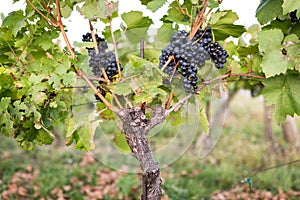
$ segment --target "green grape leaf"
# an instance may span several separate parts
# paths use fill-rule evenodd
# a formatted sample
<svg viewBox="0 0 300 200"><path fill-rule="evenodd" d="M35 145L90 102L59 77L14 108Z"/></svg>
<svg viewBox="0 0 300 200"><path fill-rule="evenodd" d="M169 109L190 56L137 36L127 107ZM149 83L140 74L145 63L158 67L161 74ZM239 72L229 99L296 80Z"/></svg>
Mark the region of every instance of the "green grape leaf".
<svg viewBox="0 0 300 200"><path fill-rule="evenodd" d="M147 4L147 8L153 12L157 11L157 10L163 6L167 0L153 0L148 3Z"/></svg>
<svg viewBox="0 0 300 200"><path fill-rule="evenodd" d="M142 5L146 5L153 0L140 0L140 1Z"/></svg>
<svg viewBox="0 0 300 200"><path fill-rule="evenodd" d="M59 75L52 73L50 78L49 78L48 82L50 85L53 84L52 87L57 90L60 89L61 77Z"/></svg>
<svg viewBox="0 0 300 200"><path fill-rule="evenodd" d="M199 114L200 123L206 134L210 133L209 132L209 124L208 119L207 117L205 108L201 108Z"/></svg>
<svg viewBox="0 0 300 200"><path fill-rule="evenodd" d="M261 24L265 24L278 16L282 14L282 6L283 0L262 0L256 11L256 16L258 20Z"/></svg>
<svg viewBox="0 0 300 200"><path fill-rule="evenodd" d="M163 21L166 22L177 22L175 23L180 24L189 25L189 17L185 15L182 14L179 10L178 4L175 0L171 5L166 16L164 16Z"/></svg>
<svg viewBox="0 0 300 200"><path fill-rule="evenodd" d="M268 106L269 105L275 104L275 117L278 122L284 122L286 118L286 115L294 116L294 114L300 115L300 92L299 94L300 88L300 82L299 73L288 73L285 75L280 75L266 79L264 83L265 86L262 92L265 98Z"/></svg>
<svg viewBox="0 0 300 200"><path fill-rule="evenodd" d="M148 83L143 91L143 93L135 96L135 101L136 103L143 102L147 102L145 103L150 104L153 100L155 98L159 96L162 99L166 99L167 95L167 93L165 91L158 87L159 85L154 84L156 83Z"/></svg>
<svg viewBox="0 0 300 200"><path fill-rule="evenodd" d="M15 37L17 35L18 31L19 31L24 27L26 26L27 22L26 23L26 18L23 14L23 12L22 10L18 10L10 13L9 14L3 21L2 26L5 27L12 27L12 33Z"/></svg>
<svg viewBox="0 0 300 200"><path fill-rule="evenodd" d="M155 41L159 42L163 42L167 43L170 42L171 35L172 36L175 32L175 31L172 26L173 26L172 23L164 23L158 30L158 31L155 37Z"/></svg>
<svg viewBox="0 0 300 200"><path fill-rule="evenodd" d="M44 33L40 35L35 37L33 44L40 46L42 49L46 51L51 48L55 46L55 44L53 43L51 39L54 39L58 37L60 35L58 34L53 31L53 33L49 32L47 32L45 31Z"/></svg>
<svg viewBox="0 0 300 200"><path fill-rule="evenodd" d="M96 129L99 125L99 120L96 120L95 117L95 113L93 112L89 114L89 115L76 131L76 143L75 148L78 149L86 151L90 151L94 149L95 147L94 141L93 140Z"/></svg>
<svg viewBox="0 0 300 200"><path fill-rule="evenodd" d="M106 105L102 102L98 102L100 103L97 103L97 109L100 114L99 114L102 119L111 120L113 120L115 117L114 113L110 110L106 109ZM107 96L106 99L108 100Z"/></svg>
<svg viewBox="0 0 300 200"><path fill-rule="evenodd" d="M226 10L228 11L217 12L214 14L213 14L211 19L209 22L209 24L212 28L214 36L216 40L223 40L229 37L229 36L238 37L247 30L243 26L239 25L234 25L233 22L235 22L238 18L237 14L231 11L232 10Z"/></svg>
<svg viewBox="0 0 300 200"><path fill-rule="evenodd" d="M299 17L300 13L299 14L300 9L300 1L298 0L284 0L283 5L282 3L283 11L283 15L285 15L295 10L297 10L297 16L299 19L300 15Z"/></svg>
<svg viewBox="0 0 300 200"><path fill-rule="evenodd" d="M219 6L219 1L217 0L208 0L208 7L211 8L218 8Z"/></svg>
<svg viewBox="0 0 300 200"><path fill-rule="evenodd" d="M6 111L7 112L2 113L0 117L0 133L2 133L7 136L12 136L14 134L13 121L12 122L10 114Z"/></svg>
<svg viewBox="0 0 300 200"><path fill-rule="evenodd" d="M267 78L273 76L286 72L286 71L288 67L288 63L283 57L281 53L282 52L275 49L270 51L266 54L264 56L261 65L262 66L262 70L265 74Z"/></svg>
<svg viewBox="0 0 300 200"><path fill-rule="evenodd" d="M258 38L259 46L259 50L266 53L271 50L278 49L276 50L280 50L282 41L284 37L283 33L278 29L275 29L271 30L264 30L260 32L259 31Z"/></svg>
<svg viewBox="0 0 300 200"><path fill-rule="evenodd" d="M42 125L43 130L38 131L38 133L35 139L36 139L37 144L40 145L47 144L51 144L53 141L55 136L48 130L44 127Z"/></svg>
<svg viewBox="0 0 300 200"><path fill-rule="evenodd" d="M1 97L0 106L0 112L6 112L10 103L11 103L11 98L9 97L3 97L2 99Z"/></svg>
<svg viewBox="0 0 300 200"><path fill-rule="evenodd" d="M113 142L121 153L128 154L132 151L131 150L126 140L125 134L118 132L115 131L114 134Z"/></svg>
<svg viewBox="0 0 300 200"><path fill-rule="evenodd" d="M263 59L261 64L262 68L262 71L265 73L266 77L270 77L282 73L286 72L288 64L281 53L281 44L284 37L283 33L278 29L273 29L271 30L266 30L262 31L258 34L259 50L264 53Z"/></svg>
<svg viewBox="0 0 300 200"><path fill-rule="evenodd" d="M131 64L133 69L132 70L137 74L141 73L147 76L148 77L152 77L153 75L153 71L151 70L155 67L152 62L149 62L148 60L141 58L137 56L132 55L129 60L130 64Z"/></svg>
<svg viewBox="0 0 300 200"><path fill-rule="evenodd" d="M287 51L287 55L288 59L286 60L288 60L290 64L290 68L298 68L299 70L300 62L300 41L297 36L298 35L292 34L289 35L285 37L283 45L284 49L285 50Z"/></svg>
<svg viewBox="0 0 300 200"><path fill-rule="evenodd" d="M64 85L71 85L75 84L76 80L76 73L74 72L70 72L68 73L64 75L63 74L63 79L62 81Z"/></svg>
<svg viewBox="0 0 300 200"><path fill-rule="evenodd" d="M119 95L125 95L125 96L131 93L132 93L131 87L129 83L119 83L115 84L112 84L108 86L109 90L113 93Z"/></svg>
<svg viewBox="0 0 300 200"><path fill-rule="evenodd" d="M144 17L142 12L138 11L130 11L132 12L123 13L121 16L122 20L123 19L127 26L127 29L132 29L148 27L153 23L152 19L151 19L148 17Z"/></svg>
<svg viewBox="0 0 300 200"><path fill-rule="evenodd" d="M209 22L211 25L218 24L231 24L237 20L239 19L238 15L234 12L230 10L224 10L226 11L217 12L213 13Z"/></svg>
<svg viewBox="0 0 300 200"><path fill-rule="evenodd" d="M77 7L77 8L81 13L83 15L87 18L91 20L102 18L104 19L108 17L114 15L112 14L118 10L118 2L109 1L108 5L106 1L104 1L86 0L82 7Z"/></svg>
<svg viewBox="0 0 300 200"><path fill-rule="evenodd" d="M73 10L70 6L66 5L65 6L61 8L61 13L64 18L66 18L70 17L71 14Z"/></svg>

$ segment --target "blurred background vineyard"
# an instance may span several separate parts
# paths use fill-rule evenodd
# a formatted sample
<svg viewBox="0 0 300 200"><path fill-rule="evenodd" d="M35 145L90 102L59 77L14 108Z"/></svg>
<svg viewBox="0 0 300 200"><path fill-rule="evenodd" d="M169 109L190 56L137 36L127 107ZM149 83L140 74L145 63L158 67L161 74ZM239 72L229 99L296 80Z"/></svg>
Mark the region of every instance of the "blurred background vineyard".
<svg viewBox="0 0 300 200"><path fill-rule="evenodd" d="M197 141L177 160L168 167L161 169L163 181L164 199L199 199L203 198L216 199L300 199L300 162L264 171L262 171L266 168L299 159L299 146L284 135L283 128L271 120L268 122L269 128L266 135L265 107L261 96L253 98L246 91L240 91L234 97L228 106L223 132L217 144L212 152L204 158L200 160ZM63 132L59 138L51 145L46 148L37 147L34 151L25 151L20 148L13 138L2 137L0 149L0 199L138 199L140 188L141 176L112 169L96 160L92 154L74 150L73 146L67 147L64 144ZM251 192L248 183L236 185L240 181L257 172L261 172L251 179L252 183ZM295 117L296 130L300 130L300 117ZM167 140L168 134L161 134L155 135L162 140ZM95 148L101 151L101 146ZM199 130L198 136L202 135Z"/></svg>

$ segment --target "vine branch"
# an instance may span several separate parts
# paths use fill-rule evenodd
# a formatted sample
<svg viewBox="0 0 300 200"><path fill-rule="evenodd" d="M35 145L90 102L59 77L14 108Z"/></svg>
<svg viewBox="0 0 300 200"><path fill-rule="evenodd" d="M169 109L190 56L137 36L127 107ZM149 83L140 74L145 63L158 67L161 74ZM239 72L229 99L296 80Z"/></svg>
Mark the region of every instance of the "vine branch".
<svg viewBox="0 0 300 200"><path fill-rule="evenodd" d="M220 80L222 80L233 77L248 77L258 79L265 79L265 77L248 73L247 74L241 73L232 73L230 72L226 74L209 80L204 81L196 92L195 94L200 94L201 90L205 88L205 87L214 83ZM177 103L173 105L173 107L165 111L165 116L168 116L170 113L178 111L184 103L188 101L194 94L190 94L185 97L177 102Z"/></svg>
<svg viewBox="0 0 300 200"><path fill-rule="evenodd" d="M58 27L59 26L56 20L55 22L52 21L47 17L38 9L34 6L30 0L26 0L27 2L30 6L31 7L39 14L49 23L53 26L56 27Z"/></svg>

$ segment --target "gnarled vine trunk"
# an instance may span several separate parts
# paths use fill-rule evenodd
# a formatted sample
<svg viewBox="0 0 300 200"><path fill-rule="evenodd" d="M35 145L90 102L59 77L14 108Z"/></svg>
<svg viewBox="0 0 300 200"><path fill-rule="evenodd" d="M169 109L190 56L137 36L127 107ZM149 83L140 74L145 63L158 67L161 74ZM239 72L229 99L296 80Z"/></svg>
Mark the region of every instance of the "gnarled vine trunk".
<svg viewBox="0 0 300 200"><path fill-rule="evenodd" d="M154 115L150 119L146 119L146 115L139 107L133 108L129 108L121 109L118 113L118 115L121 119L123 123L123 128L127 141L133 154L140 164L143 175L143 189L142 200L157 200L161 199L162 194L160 173L159 164L155 161L147 136L148 132L155 126L165 120L165 111L162 107L158 106L153 109Z"/></svg>

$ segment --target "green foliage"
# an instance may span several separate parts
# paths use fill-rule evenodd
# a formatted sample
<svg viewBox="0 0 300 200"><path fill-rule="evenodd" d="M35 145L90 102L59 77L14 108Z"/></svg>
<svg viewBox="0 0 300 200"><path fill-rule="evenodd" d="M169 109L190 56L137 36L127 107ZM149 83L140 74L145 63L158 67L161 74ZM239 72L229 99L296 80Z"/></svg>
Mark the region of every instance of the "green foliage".
<svg viewBox="0 0 300 200"><path fill-rule="evenodd" d="M239 37L244 31L245 33L245 29L243 26L239 25L235 25L233 24L238 18L237 14L229 10L227 11L222 11L212 14L209 24L212 27L214 36L217 41L222 40L224 40L230 36L237 37Z"/></svg>
<svg viewBox="0 0 300 200"><path fill-rule="evenodd" d="M285 73L286 72L288 63L287 62L283 57L281 53L281 44L283 40L284 36L282 32L277 29L273 29L275 30L267 30L263 31L258 34L259 50L264 53L264 56L261 65L262 65L262 69L266 76L266 77L270 77L281 73ZM272 37L269 36L272 35Z"/></svg>
<svg viewBox="0 0 300 200"><path fill-rule="evenodd" d="M154 0L147 3L147 8L153 12L157 11L157 10L163 6L167 1L168 0Z"/></svg>
<svg viewBox="0 0 300 200"><path fill-rule="evenodd" d="M285 15L295 10L297 10L296 16L299 18L300 18L300 2L296 0L284 0L283 5L282 3L283 11L283 15Z"/></svg>
<svg viewBox="0 0 300 200"><path fill-rule="evenodd" d="M266 24L267 22L271 21L282 14L282 6L283 0L262 0L256 11L256 16L258 20L261 24Z"/></svg>
<svg viewBox="0 0 300 200"><path fill-rule="evenodd" d="M300 93L297 91L300 91L300 84L299 73L293 73L289 71L286 75L281 75L270 78L265 81L265 87L263 91L264 96L267 101L268 105L275 104L275 114L276 120L280 122L284 122L286 115L294 116L294 114L300 115L300 101L299 103Z"/></svg>
<svg viewBox="0 0 300 200"><path fill-rule="evenodd" d="M75 148L87 151L94 149L93 137L99 122L94 113L85 115L77 119L72 114L72 95L76 93L68 88L74 86L77 78L76 69L80 68L86 72L91 74L88 64L88 55L82 48L95 46L94 43L80 43L79 41L74 44L77 51L75 60L71 59L69 53L61 49L56 41L60 33L59 28L52 26L32 8L27 4L25 11L20 10L9 13L3 20L0 31L0 132L6 136L14 137L24 149L33 149L36 145L50 144L54 138L53 128L61 125L65 130L66 144L71 145L75 141ZM299 0L263 0L257 9L256 15L262 26L256 25L246 30L243 26L233 24L238 18L237 14L229 10L222 11L215 9L203 22L202 28L212 26L214 41L218 41L227 51L229 55L225 68L219 71L211 67L212 63L208 62L197 74L204 79L212 79L227 73L230 67L232 73L250 73L265 77L265 80L254 80L242 79L238 82L228 83L227 88L232 91L242 88L251 89L258 86L264 87L263 93L269 104L275 104L276 108L275 113L278 122L283 122L286 115L299 114L298 96L300 51L299 33L300 28L299 23L294 23L290 21L289 13L297 9L297 16L300 16ZM139 11L133 11L120 15L123 22L114 32L118 45L120 60L124 68L123 79L105 86L107 102L114 104L114 95L120 97L124 96L136 106L144 102L150 107L164 104L172 90L174 97L171 106L187 95L182 91L181 80L176 78L168 85L162 84L162 80L167 77L157 66L161 48L167 45L172 34L181 27L190 32L193 21L203 7L201 1L172 1L161 20L163 24L158 30L158 34L154 36L154 42L148 42L149 36L149 27L153 24L153 20ZM112 42L109 23L114 17L118 16L118 1L111 2L88 0L67 0L60 3L62 17L67 18L75 11L79 11L83 17L96 22L101 21L106 25L102 32L107 41ZM107 110L105 103L98 103L96 108L102 120L115 120L116 116L111 110ZM141 0L142 4L147 6L148 11L157 12L167 1L151 0ZM53 8L51 16L38 1L33 1L33 5L50 19L57 17L57 11ZM119 132L115 136L114 142L121 149L126 150L125 139ZM205 115L205 110L201 108L200 116L202 127L205 131L209 131L208 121ZM139 58L139 44L141 37L146 41L145 58ZM184 122L179 113L172 113L169 118L173 120L173 126ZM205 102L212 93L208 90L202 90L198 99ZM207 3L209 8L219 8L219 1L211 0ZM231 36L239 39L238 45L225 40ZM243 32L251 36L250 41L244 41ZM121 98L121 103L125 104L125 99ZM49 6L55 8L53 1ZM75 99L79 102L84 99Z"/></svg>
<svg viewBox="0 0 300 200"><path fill-rule="evenodd" d="M111 1L108 3L105 1L99 1L91 0L87 0L80 9L80 7L78 7L78 9L81 13L84 16L88 19L91 20L95 20L99 18L107 19L105 18L110 17L114 14L113 13L117 12L118 8L118 2Z"/></svg>

